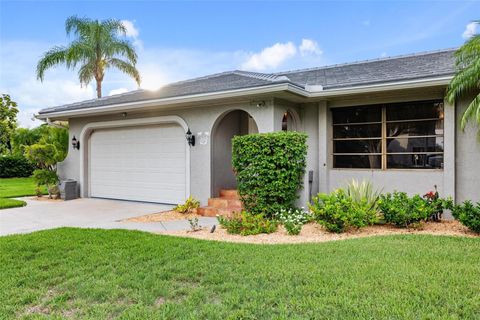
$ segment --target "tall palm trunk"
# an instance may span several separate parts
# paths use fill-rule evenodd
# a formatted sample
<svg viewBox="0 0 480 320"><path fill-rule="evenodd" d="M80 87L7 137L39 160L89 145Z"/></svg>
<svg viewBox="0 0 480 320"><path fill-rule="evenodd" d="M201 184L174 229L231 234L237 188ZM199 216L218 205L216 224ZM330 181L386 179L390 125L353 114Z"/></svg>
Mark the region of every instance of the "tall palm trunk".
<svg viewBox="0 0 480 320"><path fill-rule="evenodd" d="M102 96L102 80L98 79L96 79L96 86L97 98L101 98Z"/></svg>

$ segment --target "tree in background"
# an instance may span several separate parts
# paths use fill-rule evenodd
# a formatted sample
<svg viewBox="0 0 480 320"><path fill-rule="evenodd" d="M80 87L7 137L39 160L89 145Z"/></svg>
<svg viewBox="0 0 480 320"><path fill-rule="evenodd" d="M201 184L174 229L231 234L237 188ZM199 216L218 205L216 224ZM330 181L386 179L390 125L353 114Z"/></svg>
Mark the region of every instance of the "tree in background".
<svg viewBox="0 0 480 320"><path fill-rule="evenodd" d="M59 195L59 191L57 185L59 181L57 173L57 164L65 159L68 152L68 128L63 128L55 127L45 124L34 129L18 128L12 138L14 155L24 155L30 162L34 164L37 169L33 173L33 177L37 185L38 190L40 186L45 185L50 197Z"/></svg>
<svg viewBox="0 0 480 320"><path fill-rule="evenodd" d="M60 46L54 47L44 54L43 58L38 62L37 69L37 78L43 81L45 71L54 66L61 64L65 64L67 68L72 69L80 64L78 75L81 85L88 85L94 78L96 82L97 98L102 97L102 82L104 78L106 69L115 68L131 77L140 85L140 75L135 66L137 61L137 55L132 44L128 41L119 38L120 35L126 36L126 28L120 20L113 19L109 19L101 21L73 16L67 19L65 25L67 35L73 34L75 38L68 47Z"/></svg>
<svg viewBox="0 0 480 320"><path fill-rule="evenodd" d="M59 156L62 160L66 157L68 150L68 127L62 128L50 126L46 124L31 129L27 128L17 128L11 137L12 153L16 155L21 155L25 154L25 148L38 143L49 144L53 144L57 149L60 154Z"/></svg>
<svg viewBox="0 0 480 320"><path fill-rule="evenodd" d="M2 94L0 97L0 154L9 153L11 152L11 137L17 125L17 115L19 111L17 107L17 103L11 100L10 96L7 94Z"/></svg>
<svg viewBox="0 0 480 320"><path fill-rule="evenodd" d="M464 97L468 94L477 94L470 103L461 118L461 127L463 131L468 123L471 119L480 125L480 96L479 92L480 88L480 35L477 34L464 43L465 44L455 52L456 64L457 72L451 81L447 90L446 97L447 101L451 104L453 104L460 98Z"/></svg>
<svg viewBox="0 0 480 320"><path fill-rule="evenodd" d="M53 195L58 195L59 191L57 185L59 181L57 173L57 163L63 160L62 153L58 151L55 145L44 142L25 147L25 155L27 159L34 163L37 168L33 174L34 179L38 187L42 185L46 186L50 198Z"/></svg>

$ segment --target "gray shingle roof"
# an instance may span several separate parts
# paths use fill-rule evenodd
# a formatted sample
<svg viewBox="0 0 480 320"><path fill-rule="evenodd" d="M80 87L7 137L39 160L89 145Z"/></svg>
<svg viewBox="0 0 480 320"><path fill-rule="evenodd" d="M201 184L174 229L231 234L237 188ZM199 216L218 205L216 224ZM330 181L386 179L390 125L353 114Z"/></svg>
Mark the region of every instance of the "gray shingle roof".
<svg viewBox="0 0 480 320"><path fill-rule="evenodd" d="M301 85L321 85L326 90L334 88L343 88L355 86L406 80L420 79L454 74L454 61L453 54L456 49L449 49L440 51L415 54L390 58L385 58L373 60L301 70L278 73L275 75L283 75L288 77L292 81Z"/></svg>
<svg viewBox="0 0 480 320"><path fill-rule="evenodd" d="M43 109L39 112L41 114L56 111L60 111L111 105L116 104L156 99L176 97L211 92L218 92L237 89L256 87L290 81L286 77L260 73L241 71L231 71L178 82L167 85L155 91L147 90L138 90L122 94L115 95L55 107Z"/></svg>
<svg viewBox="0 0 480 320"><path fill-rule="evenodd" d="M122 94L44 109L38 113L42 114L60 111L80 109L156 99L176 97L205 93L209 93L264 86L279 83L290 83L302 87L321 85L324 90L398 81L404 80L423 79L454 74L454 61L453 54L456 49L445 50L358 62L308 69L268 74L248 71L231 71L174 83L167 85L156 91L138 90Z"/></svg>

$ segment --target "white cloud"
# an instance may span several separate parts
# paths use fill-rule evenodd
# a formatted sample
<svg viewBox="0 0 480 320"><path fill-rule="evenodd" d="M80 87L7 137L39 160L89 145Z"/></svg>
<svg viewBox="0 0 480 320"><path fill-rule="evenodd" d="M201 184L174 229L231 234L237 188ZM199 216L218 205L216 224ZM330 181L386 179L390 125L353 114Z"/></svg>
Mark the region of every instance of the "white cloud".
<svg viewBox="0 0 480 320"><path fill-rule="evenodd" d="M323 53L318 44L316 41L309 39L302 39L301 45L299 46L299 50L302 55L312 54L316 54L319 55Z"/></svg>
<svg viewBox="0 0 480 320"><path fill-rule="evenodd" d="M272 46L265 48L259 53L252 54L247 61L242 64L242 68L249 70L262 71L268 69L272 69L276 68L289 59L295 56L297 52L296 46L291 42L285 43L277 43Z"/></svg>
<svg viewBox="0 0 480 320"><path fill-rule="evenodd" d="M476 22L472 22L468 24L467 23L465 30L462 35L463 38L467 40L474 36L477 32L478 23Z"/></svg>
<svg viewBox="0 0 480 320"><path fill-rule="evenodd" d="M109 91L109 96L114 95L125 93L129 91L129 89L122 87L123 88L114 89Z"/></svg>
<svg viewBox="0 0 480 320"><path fill-rule="evenodd" d="M317 42L311 39L302 39L301 43L297 46L293 42L277 43L269 47L264 48L259 52L246 54L246 60L240 65L240 69L254 71L271 71L278 70L279 67L293 69L298 68L302 68L314 66L318 66L324 64L322 55L323 53Z"/></svg>
<svg viewBox="0 0 480 320"><path fill-rule="evenodd" d="M135 27L134 22L135 21L125 20L121 20L126 29L126 36L129 37L136 38L139 36L139 32L138 28Z"/></svg>
<svg viewBox="0 0 480 320"><path fill-rule="evenodd" d="M387 57L387 53L386 52L382 52L380 55L381 58L383 58Z"/></svg>
<svg viewBox="0 0 480 320"><path fill-rule="evenodd" d="M137 47L138 59L137 67L142 77L142 88L153 90L172 82L240 68L245 66L248 62L257 68L268 68L269 72L281 68L285 70L325 65L325 61L322 54L300 54L301 43L298 47L291 42L277 44L267 48L258 53L253 53L242 50L232 51L214 51L174 48L165 48ZM22 126L28 127L38 125L39 121L31 122L32 114L44 108L96 98L95 86L94 82L82 88L79 84L76 70L68 70L63 66L58 66L47 71L43 82L37 81L35 73L36 65L41 54L58 43L43 43L32 41L3 41L0 47L0 93L9 93L14 101L18 102L20 112L18 119ZM112 69L107 72L102 84L104 94L115 94L138 89L135 81L117 70Z"/></svg>
<svg viewBox="0 0 480 320"><path fill-rule="evenodd" d="M135 25L135 21L125 20L121 20L126 29L126 36L130 38L132 38L133 45L138 48L143 48L143 41L139 39L139 30Z"/></svg>
<svg viewBox="0 0 480 320"><path fill-rule="evenodd" d="M75 72L68 71L61 67L55 68L47 71L43 83L36 79L35 69L40 55L52 46L36 42L12 41L3 41L0 47L0 87L0 93L6 93L10 94L12 99L17 102L20 110L17 118L21 126L30 127L40 124L41 122L31 120L32 114L43 108L89 99L95 98L95 91L92 85L81 87L79 83Z"/></svg>

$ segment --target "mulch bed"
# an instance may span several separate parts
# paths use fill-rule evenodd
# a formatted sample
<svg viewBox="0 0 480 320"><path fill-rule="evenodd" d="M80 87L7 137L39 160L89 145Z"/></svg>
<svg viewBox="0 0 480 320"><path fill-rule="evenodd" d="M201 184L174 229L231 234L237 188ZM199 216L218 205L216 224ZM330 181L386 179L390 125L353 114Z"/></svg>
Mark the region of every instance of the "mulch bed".
<svg viewBox="0 0 480 320"><path fill-rule="evenodd" d="M136 217L131 218L123 220L123 222L162 222L180 220L189 219L197 217L198 218L202 216L197 215L195 210L189 213L179 213L173 210L170 211L166 211L147 215Z"/></svg>
<svg viewBox="0 0 480 320"><path fill-rule="evenodd" d="M60 199L51 199L47 196L38 197L34 196L35 197L30 197L27 199L32 200L40 201L55 202L63 201L65 200L58 198Z"/></svg>
<svg viewBox="0 0 480 320"><path fill-rule="evenodd" d="M413 234L441 235L446 236L480 237L480 235L473 233L457 221L444 221L440 222L432 222L424 223L421 228L412 229L400 228L388 225L376 225L356 230L352 230L341 234L331 233L327 231L321 226L315 223L311 223L304 225L300 234L296 236L289 235L281 225L276 232L271 234L262 234L251 236L245 236L228 234L225 229L218 226L214 233L210 233L208 228L203 229L195 232L189 231L179 231L161 232L164 234L208 240L222 241L242 243L271 244L306 243L314 243L357 238L384 235Z"/></svg>

